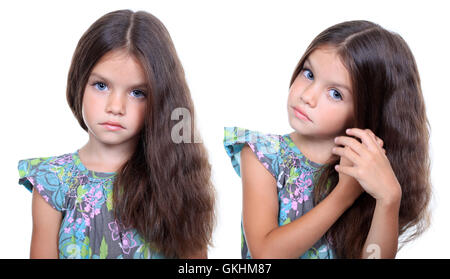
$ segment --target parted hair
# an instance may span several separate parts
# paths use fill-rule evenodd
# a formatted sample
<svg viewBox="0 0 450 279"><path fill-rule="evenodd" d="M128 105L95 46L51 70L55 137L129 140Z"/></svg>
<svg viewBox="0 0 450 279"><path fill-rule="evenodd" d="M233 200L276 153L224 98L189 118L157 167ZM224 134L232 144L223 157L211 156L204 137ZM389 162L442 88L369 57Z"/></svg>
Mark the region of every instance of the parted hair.
<svg viewBox="0 0 450 279"><path fill-rule="evenodd" d="M142 11L118 10L107 14L95 21L82 36L74 52L67 80L67 101L82 129L89 131L82 118L82 103L84 91L92 69L101 58L110 51L123 50L136 58L143 67L147 81L147 99L144 126L140 133L138 143L132 156L117 172L113 187L113 205L115 216L123 228L134 228L145 240L167 257L186 257L206 250L211 243L212 232L215 223L214 202L215 193L211 180L211 165L209 164L207 151L203 143L199 142L199 133L195 131L195 111L183 69L168 31L159 19L149 13ZM185 108L190 112L192 129L197 137L196 143L175 143L171 137L172 127L177 124L170 117L175 108Z"/></svg>

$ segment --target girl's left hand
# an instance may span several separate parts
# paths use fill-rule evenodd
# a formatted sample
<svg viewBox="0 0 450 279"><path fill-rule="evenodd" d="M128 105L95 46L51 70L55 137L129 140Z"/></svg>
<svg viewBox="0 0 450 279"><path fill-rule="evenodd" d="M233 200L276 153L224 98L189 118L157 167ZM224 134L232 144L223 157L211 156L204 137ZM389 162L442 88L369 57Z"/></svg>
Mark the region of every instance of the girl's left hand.
<svg viewBox="0 0 450 279"><path fill-rule="evenodd" d="M346 136L342 136L335 138L335 143L344 147L335 147L332 152L337 155L345 157L353 163L353 166L346 166L336 165L336 171L354 177L360 184L364 190L378 201L385 202L390 202L399 201L401 197L401 188L388 159L385 154L385 151L379 143L380 140L376 137L372 131L368 129L364 130L356 128L346 130L346 134L350 136L354 136L361 139L361 143L354 138Z"/></svg>

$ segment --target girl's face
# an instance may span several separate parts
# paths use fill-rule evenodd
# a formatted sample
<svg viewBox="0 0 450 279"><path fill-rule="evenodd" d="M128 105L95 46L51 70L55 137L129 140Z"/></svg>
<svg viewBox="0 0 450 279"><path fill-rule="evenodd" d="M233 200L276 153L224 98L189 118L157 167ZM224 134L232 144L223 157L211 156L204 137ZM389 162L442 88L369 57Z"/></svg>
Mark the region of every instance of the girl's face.
<svg viewBox="0 0 450 279"><path fill-rule="evenodd" d="M342 133L346 128L350 126L353 120L353 101L350 75L345 67L342 63L335 49L331 47L320 47L313 51L306 59L302 69L291 86L289 91L288 104L288 114L289 122L292 128L301 135L321 139L331 139Z"/></svg>
<svg viewBox="0 0 450 279"><path fill-rule="evenodd" d="M94 140L107 145L132 144L137 143L138 137L144 123L144 115L146 107L146 80L143 68L135 57L122 50L117 50L106 53L93 68L85 88L82 106L82 113L85 124L88 128L90 140Z"/></svg>

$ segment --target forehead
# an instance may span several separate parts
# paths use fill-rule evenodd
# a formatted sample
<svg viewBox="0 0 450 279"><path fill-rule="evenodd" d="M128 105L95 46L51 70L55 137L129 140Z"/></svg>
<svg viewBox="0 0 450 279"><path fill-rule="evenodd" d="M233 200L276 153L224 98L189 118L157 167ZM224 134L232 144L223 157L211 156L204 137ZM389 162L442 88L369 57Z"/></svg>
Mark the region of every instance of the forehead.
<svg viewBox="0 0 450 279"><path fill-rule="evenodd" d="M106 78L111 80L115 80L123 82L133 83L140 82L140 83L145 82L146 79L144 70L139 60L134 56L128 52L124 50L113 50L103 55L99 61L95 65L92 69L91 74L98 74Z"/></svg>
<svg viewBox="0 0 450 279"><path fill-rule="evenodd" d="M341 58L336 49L336 48L328 46L324 46L316 49L309 55L305 61L304 66L308 66L313 68L313 71L316 77L327 83L337 85L341 85L347 87L348 90L351 91L351 81L350 74L347 69L343 63Z"/></svg>

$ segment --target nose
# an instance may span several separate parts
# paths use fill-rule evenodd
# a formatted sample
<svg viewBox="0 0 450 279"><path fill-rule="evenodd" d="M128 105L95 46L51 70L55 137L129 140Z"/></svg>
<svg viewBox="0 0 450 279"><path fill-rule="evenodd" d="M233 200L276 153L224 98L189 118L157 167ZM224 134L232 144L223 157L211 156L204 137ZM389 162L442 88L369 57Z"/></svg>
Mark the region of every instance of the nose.
<svg viewBox="0 0 450 279"><path fill-rule="evenodd" d="M311 107L316 107L318 100L320 92L319 88L315 87L314 84L312 84L305 88L305 89L300 96L301 100L306 104L307 104Z"/></svg>
<svg viewBox="0 0 450 279"><path fill-rule="evenodd" d="M110 113L114 115L124 115L126 111L125 109L126 107L126 102L125 98L126 98L115 92L111 92L113 93L109 94L107 103L105 109L107 113Z"/></svg>

